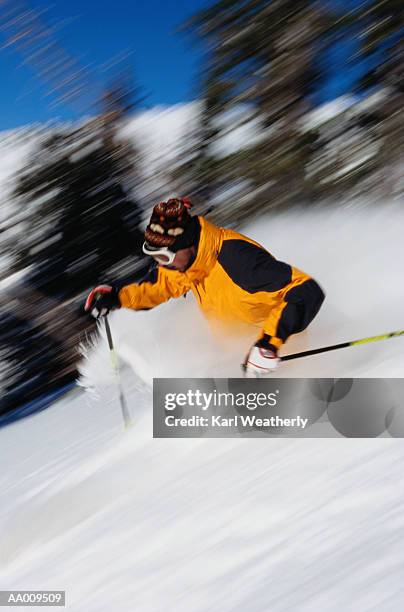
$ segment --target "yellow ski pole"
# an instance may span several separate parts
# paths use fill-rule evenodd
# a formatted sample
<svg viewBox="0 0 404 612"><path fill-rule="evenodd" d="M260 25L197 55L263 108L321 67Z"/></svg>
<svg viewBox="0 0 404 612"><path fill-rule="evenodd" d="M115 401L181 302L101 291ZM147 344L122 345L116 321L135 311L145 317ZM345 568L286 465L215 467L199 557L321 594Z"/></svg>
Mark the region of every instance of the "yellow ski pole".
<svg viewBox="0 0 404 612"><path fill-rule="evenodd" d="M330 351L348 347L379 341L386 340L394 337L403 336L404 334L404 330L400 330L381 335L369 337L361 339L324 347L301 352L288 355L280 357L281 361L286 361L294 359L317 354Z"/></svg>

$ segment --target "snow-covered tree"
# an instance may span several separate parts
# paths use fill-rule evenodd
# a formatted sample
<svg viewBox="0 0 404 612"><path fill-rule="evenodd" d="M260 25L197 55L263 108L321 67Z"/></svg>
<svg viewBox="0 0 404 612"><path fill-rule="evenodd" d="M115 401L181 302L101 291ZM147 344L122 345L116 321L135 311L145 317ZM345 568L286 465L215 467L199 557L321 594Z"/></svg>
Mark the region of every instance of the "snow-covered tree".
<svg viewBox="0 0 404 612"><path fill-rule="evenodd" d="M27 166L20 174L15 193L18 204L25 214L23 224L25 231L19 231L15 247L19 254L21 266L31 266L38 283L48 292L72 295L89 286L104 276L109 267L131 254L139 254L140 233L138 229L140 210L134 198L133 182L136 177L136 154L130 143L117 138L117 129L125 111L124 98L115 91L105 97L102 115L76 126L61 127L47 134Z"/></svg>
<svg viewBox="0 0 404 612"><path fill-rule="evenodd" d="M362 22L362 55L366 58L368 67L361 86L381 92L378 98L378 102L373 111L376 119L374 123L374 131L380 143L379 162L379 179L387 193L391 195L403 190L402 173L402 164L404 160L404 129L402 117L404 105L404 14L402 2L398 0L372 0L361 8L360 15Z"/></svg>
<svg viewBox="0 0 404 612"><path fill-rule="evenodd" d="M199 150L205 164L194 165L196 173L203 167L201 182L210 184L214 196L223 191L226 185L239 185L238 201L242 201L243 215L257 208L292 201L304 191L305 164L310 153L310 142L307 135L299 129L299 120L310 107L308 97L318 78L314 60L318 50L318 41L331 25L327 17L316 4L307 0L286 0L270 2L262 0L221 0L199 12L187 25L198 34L207 47L207 61L202 90L205 102L203 119L204 128ZM258 118L260 123L259 136L254 144L242 145L239 151L228 156L214 155L215 146L227 127L220 127L219 117L236 107L244 111L234 115L233 130L247 121ZM227 212L220 207L225 216L234 217L234 198L231 207Z"/></svg>

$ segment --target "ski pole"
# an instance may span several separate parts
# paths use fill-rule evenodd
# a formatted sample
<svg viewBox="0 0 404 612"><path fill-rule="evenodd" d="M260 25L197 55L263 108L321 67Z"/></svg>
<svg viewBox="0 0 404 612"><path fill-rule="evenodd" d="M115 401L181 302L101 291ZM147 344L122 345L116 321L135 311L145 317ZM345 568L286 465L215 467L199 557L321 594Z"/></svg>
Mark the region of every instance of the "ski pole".
<svg viewBox="0 0 404 612"><path fill-rule="evenodd" d="M119 393L119 397L122 413L123 418L126 430L131 425L131 421L130 414L123 392L119 369L118 358L114 346L112 338L111 330L108 319L108 316L105 316L105 326L108 343L110 351L111 362L113 370L115 374L117 384Z"/></svg>
<svg viewBox="0 0 404 612"><path fill-rule="evenodd" d="M286 361L294 359L313 355L334 350L378 341L385 340L396 337L404 335L404 329L399 331L392 332L385 334L342 343L324 347L301 352L288 355L280 357L281 361Z"/></svg>

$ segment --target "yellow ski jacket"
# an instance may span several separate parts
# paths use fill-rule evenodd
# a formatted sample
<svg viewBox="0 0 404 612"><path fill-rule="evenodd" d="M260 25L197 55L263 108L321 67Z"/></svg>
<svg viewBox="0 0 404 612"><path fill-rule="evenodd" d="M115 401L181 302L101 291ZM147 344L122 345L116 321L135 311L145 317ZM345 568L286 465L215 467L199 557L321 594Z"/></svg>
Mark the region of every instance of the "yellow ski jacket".
<svg viewBox="0 0 404 612"><path fill-rule="evenodd" d="M285 297L291 289L306 282L310 277L298 269L277 260L260 245L254 241L234 231L216 226L199 216L201 230L196 259L186 272L171 270L160 266L155 269L154 277L139 283L125 286L119 291L120 306L136 310L152 308L172 298L176 298L191 290L194 294L205 315L228 322L241 321L262 327L262 333L271 337L271 343L279 348L285 339L277 336L278 323L287 304Z"/></svg>

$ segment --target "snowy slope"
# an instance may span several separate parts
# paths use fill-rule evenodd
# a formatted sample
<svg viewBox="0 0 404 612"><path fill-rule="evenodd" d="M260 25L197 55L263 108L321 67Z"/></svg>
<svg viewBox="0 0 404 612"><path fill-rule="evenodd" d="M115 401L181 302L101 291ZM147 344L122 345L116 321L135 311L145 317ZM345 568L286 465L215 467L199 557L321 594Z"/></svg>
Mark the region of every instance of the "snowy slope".
<svg viewBox="0 0 404 612"><path fill-rule="evenodd" d="M1 550L1 588L66 588L68 609L78 611L139 610L143 612L245 610L256 612L277 611L401 611L403 599L402 572L403 498L399 487L403 449L400 440L151 440L151 410L144 394L137 393L134 403L137 419L134 429L123 435L114 401L92 405L80 399L65 401L46 412L1 431L2 476L2 522L5 528Z"/></svg>
<svg viewBox="0 0 404 612"><path fill-rule="evenodd" d="M67 589L67 608L79 612L139 611L144 612L292 612L398 612L403 609L404 523L402 481L403 441L394 439L212 439L152 440L151 392L148 384L152 376L239 375L239 364L257 330L246 330L242 337L222 339L209 331L191 298L179 299L148 312L116 312L111 321L121 357L130 365L124 371L123 382L135 421L134 427L124 434L105 344L101 341L85 365L86 377L98 389L99 399L80 391L39 414L0 430L0 520L3 533L0 551L0 589ZM244 230L279 257L311 273L323 285L328 297L319 316L307 332L290 340L284 353L403 328L404 287L400 281L404 249L402 238L404 212L400 203L372 205L363 203L351 208L320 208L308 211L295 210L253 223ZM404 339L395 339L284 364L278 376L404 376Z"/></svg>

